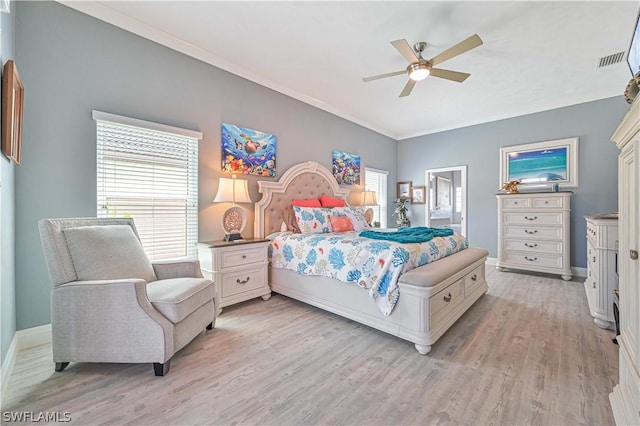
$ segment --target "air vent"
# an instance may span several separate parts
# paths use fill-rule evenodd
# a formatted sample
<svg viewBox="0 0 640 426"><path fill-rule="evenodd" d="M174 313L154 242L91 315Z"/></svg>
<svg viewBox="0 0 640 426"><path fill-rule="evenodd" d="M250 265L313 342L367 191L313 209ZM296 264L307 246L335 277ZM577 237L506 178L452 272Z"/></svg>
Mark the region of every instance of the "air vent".
<svg viewBox="0 0 640 426"><path fill-rule="evenodd" d="M600 58L598 68L606 67L607 66L622 62L624 58L625 53L624 52L621 52Z"/></svg>

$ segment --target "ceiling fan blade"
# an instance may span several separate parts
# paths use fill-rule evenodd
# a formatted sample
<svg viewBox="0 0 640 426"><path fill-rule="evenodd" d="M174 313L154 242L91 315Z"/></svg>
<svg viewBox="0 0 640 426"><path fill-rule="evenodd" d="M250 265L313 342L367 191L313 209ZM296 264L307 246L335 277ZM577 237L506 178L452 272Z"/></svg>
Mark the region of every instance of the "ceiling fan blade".
<svg viewBox="0 0 640 426"><path fill-rule="evenodd" d="M416 81L411 79L409 79L407 83L401 93L400 93L399 97L403 97L408 96L411 92L416 83Z"/></svg>
<svg viewBox="0 0 640 426"><path fill-rule="evenodd" d="M466 80L471 74L466 73L448 70L442 69L432 68L430 74L432 76L441 78L458 82L462 82Z"/></svg>
<svg viewBox="0 0 640 426"><path fill-rule="evenodd" d="M399 75L404 74L408 73L407 72L406 70L401 70L403 71L398 71L374 76L362 78L363 82L367 82L380 79Z"/></svg>
<svg viewBox="0 0 640 426"><path fill-rule="evenodd" d="M483 44L483 42L477 34L474 35L466 39L446 50L437 55L430 60L432 65L436 65L454 57L479 46Z"/></svg>
<svg viewBox="0 0 640 426"><path fill-rule="evenodd" d="M406 60L410 63L418 62L418 58L415 53L411 47L405 39L393 41L391 43Z"/></svg>

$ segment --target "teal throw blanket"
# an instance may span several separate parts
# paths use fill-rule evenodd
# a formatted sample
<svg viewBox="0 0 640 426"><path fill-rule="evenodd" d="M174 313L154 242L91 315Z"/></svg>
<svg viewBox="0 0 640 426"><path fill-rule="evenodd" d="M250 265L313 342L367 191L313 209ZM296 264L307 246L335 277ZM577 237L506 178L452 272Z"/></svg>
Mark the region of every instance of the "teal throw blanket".
<svg viewBox="0 0 640 426"><path fill-rule="evenodd" d="M402 243L419 243L429 241L435 237L440 237L451 236L454 230L447 228L412 227L407 228L401 228L393 232L389 232L366 230L360 232L359 236L367 238L392 241Z"/></svg>

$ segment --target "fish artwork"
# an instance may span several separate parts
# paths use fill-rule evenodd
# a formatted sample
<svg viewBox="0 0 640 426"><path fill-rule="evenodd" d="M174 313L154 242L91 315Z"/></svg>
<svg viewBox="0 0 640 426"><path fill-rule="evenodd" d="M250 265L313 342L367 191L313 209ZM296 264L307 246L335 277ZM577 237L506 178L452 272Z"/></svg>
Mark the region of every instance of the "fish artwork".
<svg viewBox="0 0 640 426"><path fill-rule="evenodd" d="M222 123L221 130L222 157L222 171L231 173L267 177L272 177L276 176L276 151L277 137L271 134L227 123Z"/></svg>

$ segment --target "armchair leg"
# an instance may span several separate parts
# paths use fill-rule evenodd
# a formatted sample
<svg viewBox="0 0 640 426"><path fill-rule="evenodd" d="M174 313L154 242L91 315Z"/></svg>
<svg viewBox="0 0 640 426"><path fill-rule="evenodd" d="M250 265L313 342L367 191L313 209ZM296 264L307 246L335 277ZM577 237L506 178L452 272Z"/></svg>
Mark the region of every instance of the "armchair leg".
<svg viewBox="0 0 640 426"><path fill-rule="evenodd" d="M58 372L62 372L69 364L69 362L56 362L55 365L55 371Z"/></svg>
<svg viewBox="0 0 640 426"><path fill-rule="evenodd" d="M212 330L214 327L214 323L213 322L209 323L206 327L206 330Z"/></svg>
<svg viewBox="0 0 640 426"><path fill-rule="evenodd" d="M169 371L170 367L170 360L167 360L164 364L160 363L153 363L155 376L162 376L166 375Z"/></svg>

